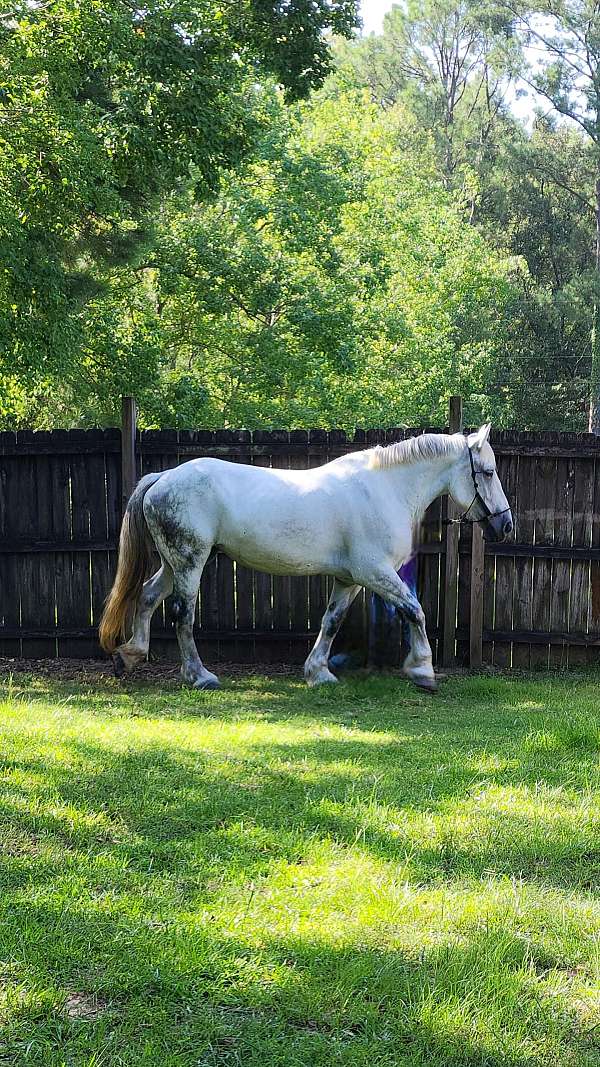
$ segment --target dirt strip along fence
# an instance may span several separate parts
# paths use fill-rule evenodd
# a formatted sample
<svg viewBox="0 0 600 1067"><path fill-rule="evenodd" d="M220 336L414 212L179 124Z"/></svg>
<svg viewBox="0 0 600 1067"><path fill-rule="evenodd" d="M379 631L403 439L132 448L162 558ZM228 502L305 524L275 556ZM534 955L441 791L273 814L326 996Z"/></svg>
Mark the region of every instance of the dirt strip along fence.
<svg viewBox="0 0 600 1067"><path fill-rule="evenodd" d="M435 658L449 662L521 667L597 663L600 656L600 439L591 435L504 431L492 435L500 475L515 514L515 537L505 545L484 544L477 530L461 526L455 565L446 567L446 501L438 501L430 508L420 535L419 587ZM121 430L107 430L0 433L0 655L12 657L92 657L100 654L96 626L114 573L123 497ZM220 555L204 570L197 623L206 662L302 662L317 632L331 583L326 577L288 578L255 573ZM340 431L149 431L136 434L136 474L166 469L198 456L215 456L239 462L295 469L318 465L350 451L406 438L424 430L361 430L350 438ZM368 657L368 596L357 599L335 645ZM177 655L168 602L153 619L151 652L159 658ZM369 653L379 664L393 666L399 662L399 627L392 627ZM456 613L444 611L449 585L455 584Z"/></svg>

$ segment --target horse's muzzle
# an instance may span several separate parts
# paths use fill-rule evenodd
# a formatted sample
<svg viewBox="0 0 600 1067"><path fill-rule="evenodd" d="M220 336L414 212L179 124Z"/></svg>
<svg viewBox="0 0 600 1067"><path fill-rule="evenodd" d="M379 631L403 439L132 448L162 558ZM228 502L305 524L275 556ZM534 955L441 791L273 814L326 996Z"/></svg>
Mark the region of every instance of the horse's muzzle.
<svg viewBox="0 0 600 1067"><path fill-rule="evenodd" d="M509 537L513 530L513 524L511 512L507 512L502 514L487 517L482 524L484 536L485 540L497 543L503 542Z"/></svg>

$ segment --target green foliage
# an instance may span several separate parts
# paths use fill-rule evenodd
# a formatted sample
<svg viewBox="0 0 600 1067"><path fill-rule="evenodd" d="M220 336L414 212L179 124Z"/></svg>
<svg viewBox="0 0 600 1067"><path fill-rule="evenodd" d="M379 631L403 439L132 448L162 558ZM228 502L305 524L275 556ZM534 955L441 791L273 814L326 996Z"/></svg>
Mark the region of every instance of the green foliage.
<svg viewBox="0 0 600 1067"><path fill-rule="evenodd" d="M18 4L0 20L0 426L110 425L118 421L122 392L137 396L143 426L342 426L445 421L447 395L462 391L469 423L487 416L504 425L584 429L588 382L600 365L591 358L600 277L594 258L594 189L598 171L595 10L583 0L535 11L467 0L412 0L389 11L382 35L344 42L355 18L351 0L299 0L276 6L254 0L223 6L208 0L158 0L139 10L119 0L51 0L46 5ZM511 79L523 66L523 45L544 42L547 60L531 78L571 125L539 116L530 133L509 112ZM576 75L582 32L588 40L583 96ZM337 67L319 91L298 104L326 76L331 38Z"/></svg>
<svg viewBox="0 0 600 1067"><path fill-rule="evenodd" d="M258 80L268 72L277 74L291 99L305 95L326 73L328 53L323 31L350 32L355 16L351 0L330 4L300 0L279 7L251 1L221 5L205 0L156 0L141 9L118 0L51 0L39 6L24 2L0 17L0 328L1 373L15 374L25 392L35 395L50 378L76 394L79 380L89 378L86 349L106 346L101 334L118 323L111 362L121 361L126 379L145 350L151 363L152 344L122 323L123 285L134 291L133 279L105 275L119 265L135 269L147 249L161 197L194 174L194 196L202 199L216 192L221 174L244 158L265 120L265 95ZM99 346L89 332L99 329Z"/></svg>
<svg viewBox="0 0 600 1067"><path fill-rule="evenodd" d="M542 0L519 10L520 28L525 41L534 48L540 57L529 73L530 81L560 116L564 116L583 131L589 162L594 162L585 191L574 191L572 183L563 186L573 192L578 202L593 210L600 221L600 15L597 4L588 0ZM600 315L600 229L596 230L593 264L595 276L582 279L589 298L587 318L589 323L590 384L589 393L589 428L596 433L600 433L600 332L597 328Z"/></svg>
<svg viewBox="0 0 600 1067"><path fill-rule="evenodd" d="M384 115L360 93L349 93L332 100L325 96L293 115L283 112L263 147L260 160L226 182L215 204L195 211L189 196L173 198L163 216L154 271L164 349L176 353L176 367L187 367L208 391L202 421L248 426L387 425L400 422L443 419L449 393L485 378L486 368L499 352L498 311L512 300L511 263L493 253L475 231L464 224L463 204L445 192L436 176L431 148L400 106Z"/></svg>
<svg viewBox="0 0 600 1067"><path fill-rule="evenodd" d="M456 187L464 182L473 164L479 164L499 114L503 113L508 75L516 70L520 62L520 45L513 32L513 16L500 4L475 0L408 0L407 4L395 4L385 17L383 34L354 42L339 41L336 49L339 72L336 79L344 86L368 86L371 98L385 108L399 101L407 105L431 136L445 184Z"/></svg>

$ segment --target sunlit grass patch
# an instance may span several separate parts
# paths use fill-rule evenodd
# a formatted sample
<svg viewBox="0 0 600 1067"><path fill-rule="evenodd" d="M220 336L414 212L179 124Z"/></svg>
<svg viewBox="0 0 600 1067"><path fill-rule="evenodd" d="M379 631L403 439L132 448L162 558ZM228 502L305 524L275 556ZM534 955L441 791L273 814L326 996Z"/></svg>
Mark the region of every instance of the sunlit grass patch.
<svg viewBox="0 0 600 1067"><path fill-rule="evenodd" d="M213 694L101 680L83 685L38 679L10 682L0 700L0 1062L48 1067L89 1067L93 1064L242 1067L438 1067L513 1064L517 1067L599 1067L600 1055L597 1009L600 986L600 789L595 678L586 674L572 681L558 676L452 678L433 700L396 679L375 677L324 691L308 691L299 680L235 679Z"/></svg>

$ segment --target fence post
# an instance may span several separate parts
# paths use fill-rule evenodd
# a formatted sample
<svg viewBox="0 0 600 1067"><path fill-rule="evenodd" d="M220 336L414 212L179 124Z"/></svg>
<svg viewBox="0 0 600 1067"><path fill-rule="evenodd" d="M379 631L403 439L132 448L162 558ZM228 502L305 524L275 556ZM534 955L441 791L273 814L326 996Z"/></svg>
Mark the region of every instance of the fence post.
<svg viewBox="0 0 600 1067"><path fill-rule="evenodd" d="M136 441L136 404L134 398L123 395L122 400L121 450L122 492L122 513L125 513L126 506L137 481L136 472L136 455L135 451Z"/></svg>
<svg viewBox="0 0 600 1067"><path fill-rule="evenodd" d="M447 525L446 531L445 589L442 656L443 666L453 666L455 662L457 601L458 587L459 537L460 529L459 525ZM461 432L463 423L462 400L461 396L451 396L449 403L449 433ZM458 509L452 500L448 499L447 506L448 518L458 516Z"/></svg>

